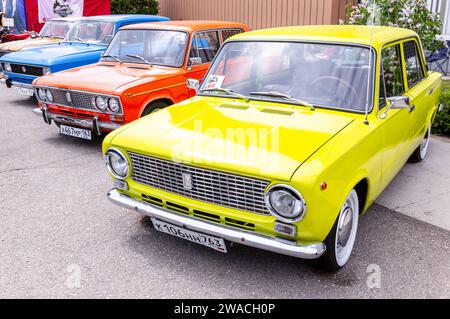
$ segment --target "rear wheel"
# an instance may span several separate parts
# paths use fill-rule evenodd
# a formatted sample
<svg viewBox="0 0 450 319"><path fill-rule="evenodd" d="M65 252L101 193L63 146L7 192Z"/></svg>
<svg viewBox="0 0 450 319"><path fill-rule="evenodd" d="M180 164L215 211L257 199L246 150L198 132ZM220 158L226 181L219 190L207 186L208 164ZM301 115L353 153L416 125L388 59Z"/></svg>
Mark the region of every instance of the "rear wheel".
<svg viewBox="0 0 450 319"><path fill-rule="evenodd" d="M359 210L359 201L357 192L353 189L348 195L342 206L339 214L332 229L325 240L326 250L324 254L318 260L320 267L328 271L336 271L342 268L348 261L352 252L354 244L356 240L356 235L358 226Z"/></svg>
<svg viewBox="0 0 450 319"><path fill-rule="evenodd" d="M148 105L143 112L141 116L142 117L143 117L157 111L166 107L170 104L164 101L158 101L160 102L155 102Z"/></svg>
<svg viewBox="0 0 450 319"><path fill-rule="evenodd" d="M415 163L422 162L420 161L424 160L428 152L429 145L431 133L431 122L428 127L424 137L421 143L413 153L410 158L409 161Z"/></svg>

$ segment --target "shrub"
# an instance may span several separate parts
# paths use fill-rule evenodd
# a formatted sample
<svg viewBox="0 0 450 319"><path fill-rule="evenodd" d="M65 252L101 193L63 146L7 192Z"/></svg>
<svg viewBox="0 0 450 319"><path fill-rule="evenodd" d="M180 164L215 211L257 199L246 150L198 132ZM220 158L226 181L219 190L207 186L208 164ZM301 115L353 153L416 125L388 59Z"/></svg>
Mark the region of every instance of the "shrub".
<svg viewBox="0 0 450 319"><path fill-rule="evenodd" d="M445 46L445 42L437 39L436 37L441 34L441 27L442 23L439 14L433 13L427 9L427 0L376 0L369 2L376 4L376 23L385 26L400 27L410 29L416 32L421 39L425 50L431 52L435 52ZM360 4L353 6L346 21L350 24L366 25L370 21L372 8L369 4L368 0L363 0Z"/></svg>
<svg viewBox="0 0 450 319"><path fill-rule="evenodd" d="M432 127L432 132L435 134L447 135L450 136L450 90L447 90L442 93L440 100L440 103L444 105L444 110L436 115L436 117Z"/></svg>
<svg viewBox="0 0 450 319"><path fill-rule="evenodd" d="M159 10L159 5L158 1L154 0L111 0L111 13L116 14L158 14Z"/></svg>

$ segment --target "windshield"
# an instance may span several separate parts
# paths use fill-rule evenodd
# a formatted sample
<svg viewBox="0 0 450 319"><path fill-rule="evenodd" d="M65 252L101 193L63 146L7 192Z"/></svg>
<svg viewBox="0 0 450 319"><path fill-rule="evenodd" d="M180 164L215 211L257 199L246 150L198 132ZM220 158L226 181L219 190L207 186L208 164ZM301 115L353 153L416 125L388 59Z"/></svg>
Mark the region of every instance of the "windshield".
<svg viewBox="0 0 450 319"><path fill-rule="evenodd" d="M69 30L72 24L72 22L62 21L47 21L43 27L38 36L45 37L60 38L64 38Z"/></svg>
<svg viewBox="0 0 450 319"><path fill-rule="evenodd" d="M204 95L223 95L217 88L225 89L252 99L258 99L322 107L345 109L360 112L364 112L366 105L369 74L369 49L364 47L334 44L299 43L291 42L249 42L229 42L223 47L210 69L200 91ZM370 98L369 111L372 106L374 99ZM372 98L372 90L368 95ZM372 71L370 77L372 83Z"/></svg>
<svg viewBox="0 0 450 319"><path fill-rule="evenodd" d="M65 41L78 42L84 42L104 44L109 44L113 36L114 28L114 24L109 22L99 21L77 21L67 34Z"/></svg>
<svg viewBox="0 0 450 319"><path fill-rule="evenodd" d="M148 63L173 67L181 67L184 62L188 40L188 34L184 32L161 30L122 30L117 33L106 52L104 59L112 59L111 57L117 58L124 62L143 63Z"/></svg>

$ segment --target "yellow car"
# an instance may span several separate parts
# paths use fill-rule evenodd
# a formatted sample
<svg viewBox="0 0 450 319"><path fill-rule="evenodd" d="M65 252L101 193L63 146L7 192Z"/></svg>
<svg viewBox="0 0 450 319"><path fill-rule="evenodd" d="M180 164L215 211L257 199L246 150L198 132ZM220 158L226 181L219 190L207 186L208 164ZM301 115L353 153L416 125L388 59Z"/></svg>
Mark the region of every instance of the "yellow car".
<svg viewBox="0 0 450 319"><path fill-rule="evenodd" d="M79 20L79 18L68 17L70 18L58 18L52 19L47 21L40 32L37 34L33 33L31 38L23 40L8 42L0 44L0 57L9 53L16 52L24 49L53 44L55 44L62 41L70 28L75 21Z"/></svg>
<svg viewBox="0 0 450 319"><path fill-rule="evenodd" d="M191 88L199 88L196 97L157 112L110 133L104 140L103 151L106 164L114 180L114 189L107 194L112 202L150 216L157 230L225 252L229 241L299 258L318 259L319 265L334 272L347 264L355 242L359 219L395 176L408 159L415 162L423 160L427 154L431 124L437 111L441 87L441 74L427 71L420 41L414 32L400 28L356 26L304 26L253 31L230 38L220 50L201 85L194 80L187 79Z"/></svg>

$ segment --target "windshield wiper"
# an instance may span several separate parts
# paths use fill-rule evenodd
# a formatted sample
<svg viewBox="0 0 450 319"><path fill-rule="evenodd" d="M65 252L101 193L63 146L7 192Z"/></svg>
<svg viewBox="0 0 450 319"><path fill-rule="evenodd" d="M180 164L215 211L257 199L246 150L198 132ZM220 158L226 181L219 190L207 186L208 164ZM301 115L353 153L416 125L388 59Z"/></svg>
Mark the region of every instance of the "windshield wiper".
<svg viewBox="0 0 450 319"><path fill-rule="evenodd" d="M138 59L151 66L153 66L153 64L142 57L138 55L128 55L128 54L125 56Z"/></svg>
<svg viewBox="0 0 450 319"><path fill-rule="evenodd" d="M68 42L73 42L75 41L83 43L87 43L87 41L85 41L82 39L75 37L71 38L73 39L67 39Z"/></svg>
<svg viewBox="0 0 450 319"><path fill-rule="evenodd" d="M287 99L303 106L310 108L310 110L315 110L315 107L311 104L305 101L300 100L280 92L272 91L268 92L251 92L248 94L253 95L266 96L271 97L275 97Z"/></svg>
<svg viewBox="0 0 450 319"><path fill-rule="evenodd" d="M224 88L207 88L209 89L204 89L200 90L201 94L203 92L211 92L216 91L228 94L228 95L236 97L241 99L247 102L251 101L245 96Z"/></svg>
<svg viewBox="0 0 450 319"><path fill-rule="evenodd" d="M111 58L120 63L123 64L123 61L116 56L110 55L103 55L102 58Z"/></svg>

